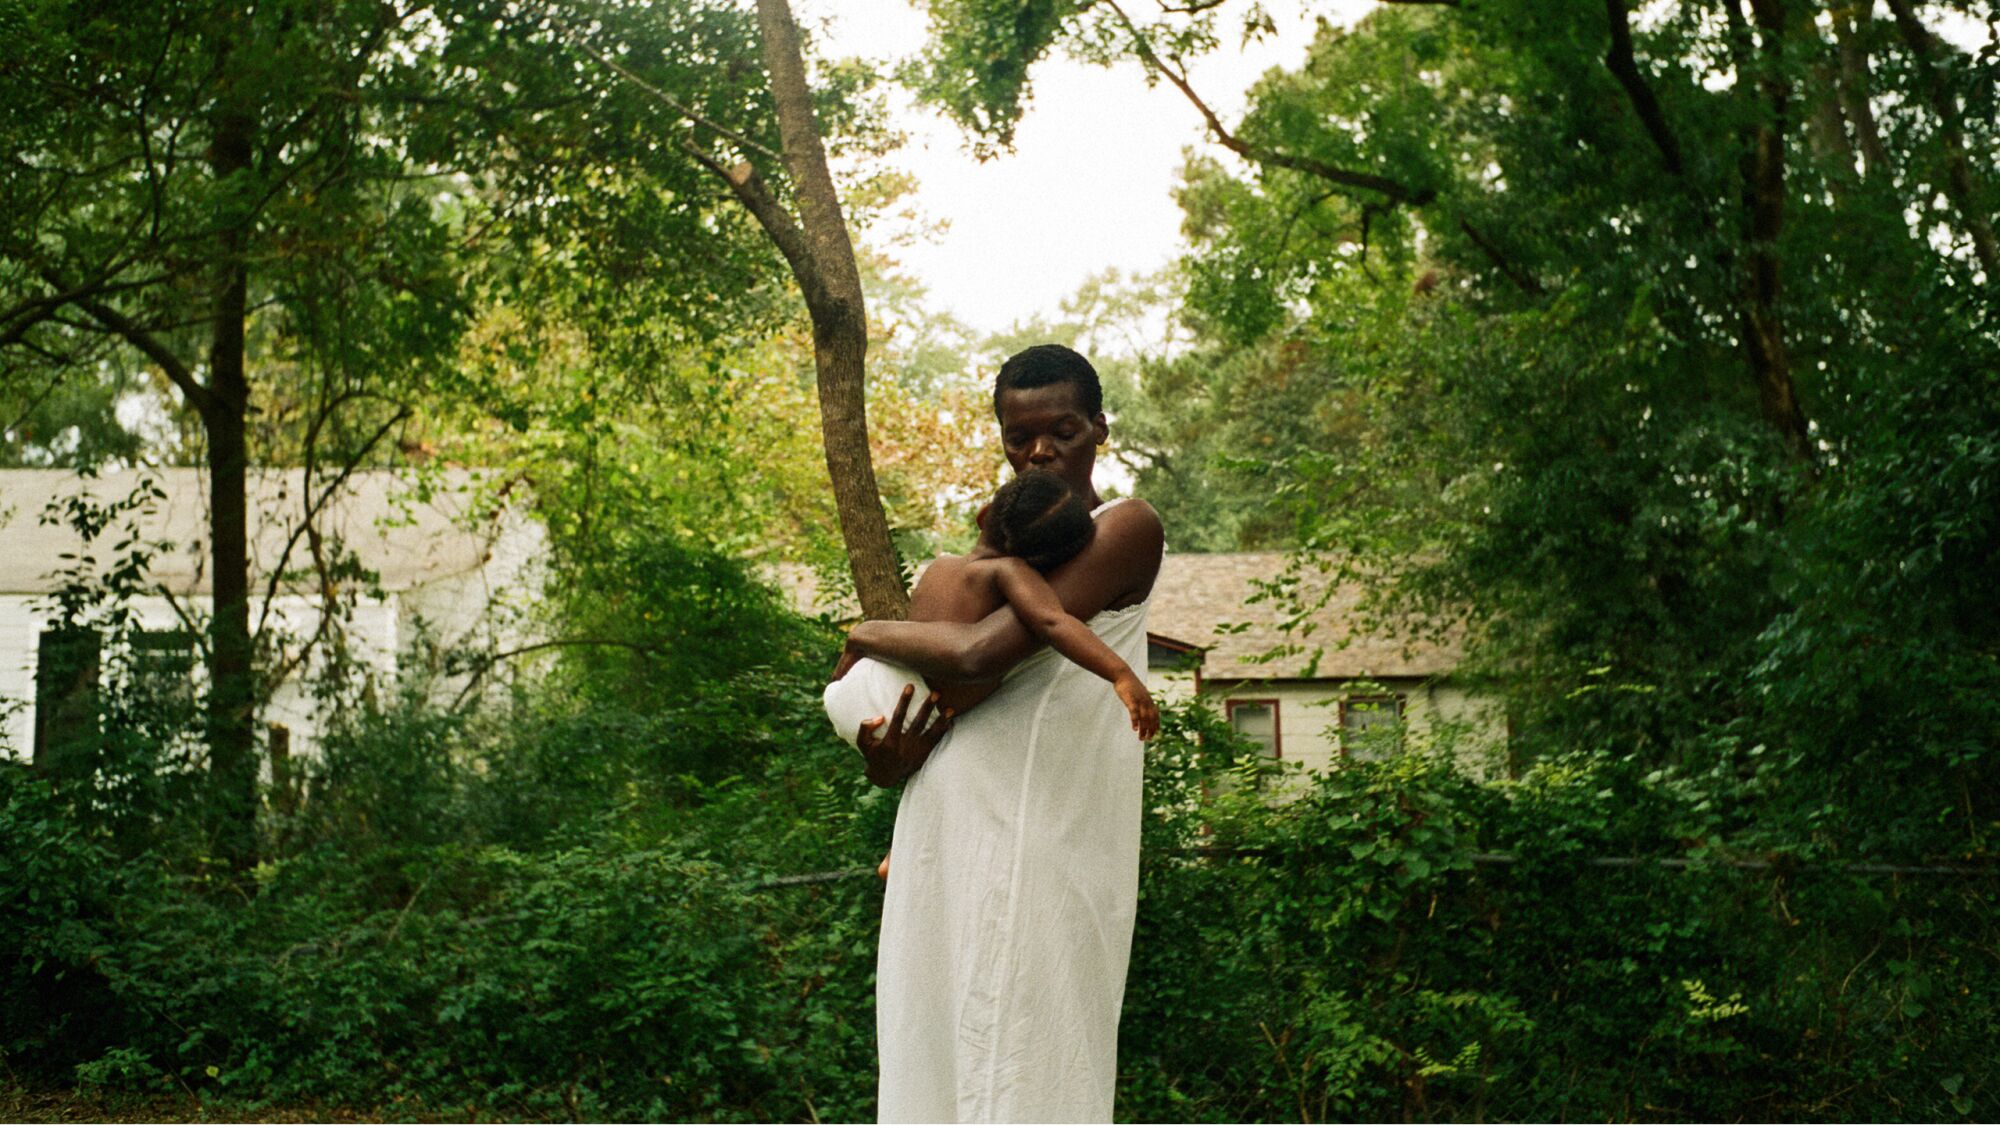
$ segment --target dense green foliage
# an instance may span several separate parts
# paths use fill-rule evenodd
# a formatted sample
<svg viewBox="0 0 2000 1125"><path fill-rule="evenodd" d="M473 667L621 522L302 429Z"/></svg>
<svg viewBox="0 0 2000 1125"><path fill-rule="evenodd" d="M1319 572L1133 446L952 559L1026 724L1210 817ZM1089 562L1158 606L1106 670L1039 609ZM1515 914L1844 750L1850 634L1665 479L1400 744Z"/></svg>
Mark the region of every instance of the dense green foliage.
<svg viewBox="0 0 2000 1125"><path fill-rule="evenodd" d="M363 720L330 745L301 812L266 822L286 845L246 886L150 852L122 856L39 778L0 771L0 834L11 860L0 880L0 1053L13 1076L111 1089L183 1088L244 1104L313 1101L538 1118L861 1119L873 1111L872 965L878 886L865 872L886 842L893 801L866 788L816 713L814 669L786 666L718 682L704 699L638 716L532 707L492 722L396 707ZM1426 758L1353 766L1272 805L1270 793L1303 785L1230 753L1231 737L1211 711L1177 708L1150 759L1142 901L1122 1039L1121 1117L1138 1120L1688 1118L1978 1118L2000 1107L1983 1060L2000 1032L1989 885L1946 879L1891 880L1812 868L1743 872L1701 855L1692 869L1591 867L1590 857L1648 851L1703 822L1697 792L1632 777L1582 759L1542 766L1515 784L1483 787ZM832 883L769 887L770 877L807 870L849 871ZM677 771L694 747L730 761L728 771ZM1220 838L1246 850L1231 858L1176 853ZM1475 862L1497 849L1519 856L1512 867Z"/></svg>
<svg viewBox="0 0 2000 1125"><path fill-rule="evenodd" d="M2000 1116L1995 832L2000 820L2000 353L1995 8L1986 0L1646 4L1471 0L1383 7L1348 27L1322 26L1303 67L1265 76L1242 121L1217 122L1244 164L1191 158L1180 193L1190 254L1160 278L1094 280L1055 323L986 342L988 352L1059 337L1092 352L1172 314L1168 342L1104 364L1118 456L1165 518L1174 549L1290 549L1294 566L1368 581L1380 625L1463 620L1474 681L1506 702L1511 776L1477 781L1448 768L1449 747L1306 778L1273 773L1201 705L1174 707L1149 759L1142 898L1122 1035L1119 1113L1127 1119L1976 1119ZM234 276L246 286L246 457L330 482L352 465L478 463L547 533L533 639L511 650L411 648L393 684L327 655L323 743L301 774L260 781L255 868L226 862L201 818L200 686L139 673L118 644L153 547L117 533L132 501L67 512L105 536L50 600L63 620L108 630L101 737L79 770L0 764L0 1072L14 1082L529 1118L862 1119L873 1112L874 864L895 813L817 714L837 631L791 613L747 559L840 564L818 444L808 338L774 248L733 198L717 154L756 156L789 206L752 12L741 3L106 5L0 0L6 165L0 169L0 464L191 462L218 428L186 411ZM936 43L903 76L992 147L1009 143L1040 60L1056 49L1189 83L1188 59L1274 25L1257 5L956 0L931 5ZM886 505L911 555L954 541L994 474L976 343L880 267L870 410ZM817 59L818 111L838 158L893 146L868 68ZM863 170L847 186L857 227L908 186ZM336 549L319 565L330 612L371 579ZM250 129L249 164L216 160L215 136Z"/></svg>

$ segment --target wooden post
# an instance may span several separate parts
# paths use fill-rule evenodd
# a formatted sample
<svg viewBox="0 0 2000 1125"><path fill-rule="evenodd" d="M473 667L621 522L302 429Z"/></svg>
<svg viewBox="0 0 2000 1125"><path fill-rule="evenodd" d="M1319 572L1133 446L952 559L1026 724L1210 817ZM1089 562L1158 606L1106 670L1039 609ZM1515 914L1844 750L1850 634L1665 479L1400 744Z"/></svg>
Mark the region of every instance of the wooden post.
<svg viewBox="0 0 2000 1125"><path fill-rule="evenodd" d="M272 803L275 810L285 816L296 815L299 803L299 787L290 753L289 728L282 724L271 723L267 729L272 782Z"/></svg>

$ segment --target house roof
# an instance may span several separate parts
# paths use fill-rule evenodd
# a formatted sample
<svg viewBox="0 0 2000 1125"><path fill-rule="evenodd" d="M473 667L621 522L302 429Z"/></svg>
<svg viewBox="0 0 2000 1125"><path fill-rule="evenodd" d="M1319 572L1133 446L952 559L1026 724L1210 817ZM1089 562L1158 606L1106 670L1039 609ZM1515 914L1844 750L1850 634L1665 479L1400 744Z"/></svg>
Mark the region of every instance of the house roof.
<svg viewBox="0 0 2000 1125"><path fill-rule="evenodd" d="M1147 622L1150 631L1204 647L1206 653L1201 672L1206 679L1380 678L1433 676L1452 671L1463 658L1462 630L1452 628L1435 637L1418 617L1395 619L1385 627L1379 617L1372 621L1360 611L1366 588L1360 582L1337 585L1305 622L1312 627L1288 634L1282 625L1293 615L1277 600L1251 601L1260 592L1257 582L1269 582L1285 574L1286 554L1275 552L1167 554L1156 582ZM1310 576L1301 585L1314 596L1327 588Z"/></svg>
<svg viewBox="0 0 2000 1125"><path fill-rule="evenodd" d="M1250 602L1259 592L1258 581L1272 581L1284 574L1288 555L1276 552L1168 554L1156 581L1147 620L1148 631L1155 639L1203 649L1202 675L1209 680L1325 678L1329 679L1425 677L1451 672L1463 659L1463 630L1451 627L1434 636L1417 617L1401 619L1396 628L1370 629L1359 608L1366 590L1361 584L1341 584L1310 617L1311 632L1288 636L1282 625L1292 615L1274 601ZM851 596L820 605L817 577L807 566L781 564L765 569L766 576L804 614L828 613L845 621L859 616Z"/></svg>
<svg viewBox="0 0 2000 1125"><path fill-rule="evenodd" d="M103 505L132 495L142 476L155 480L166 495L137 520L142 540L170 542L172 548L155 556L147 576L176 594L209 594L207 474L192 467L117 471L90 480L63 469L0 469L0 594L44 594L62 584L54 572L69 564L61 555L86 553L85 545L68 522L42 523L49 505L87 492ZM424 493L409 479L387 470L354 473L322 514L321 530L340 541L366 568L379 574L384 590L403 590L476 569L487 561L498 527L475 519L479 475L465 470L448 470ZM323 483L308 493L302 469L252 471L248 498L253 590L261 590L303 517L309 498L321 494ZM121 517L88 549L101 570L113 561L124 521ZM310 567L310 554L302 537L283 565L292 571ZM310 581L288 581L280 587L288 591L311 589Z"/></svg>

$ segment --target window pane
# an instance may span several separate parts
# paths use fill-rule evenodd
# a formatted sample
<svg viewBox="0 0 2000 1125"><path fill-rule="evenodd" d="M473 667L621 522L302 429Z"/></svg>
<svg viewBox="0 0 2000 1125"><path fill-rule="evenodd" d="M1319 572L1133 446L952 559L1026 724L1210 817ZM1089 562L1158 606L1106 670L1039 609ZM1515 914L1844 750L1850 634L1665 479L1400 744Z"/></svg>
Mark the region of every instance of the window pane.
<svg viewBox="0 0 2000 1125"><path fill-rule="evenodd" d="M1232 701L1229 706L1229 717L1232 728L1245 737L1259 744L1266 756L1277 756L1276 723L1276 708L1272 703Z"/></svg>
<svg viewBox="0 0 2000 1125"><path fill-rule="evenodd" d="M1350 758L1378 761L1388 758L1399 748L1400 734L1401 700L1394 698L1368 698L1346 700L1341 707L1342 742Z"/></svg>
<svg viewBox="0 0 2000 1125"><path fill-rule="evenodd" d="M94 769L94 752L98 734L100 637L93 629L79 628L45 630L39 638L36 686L34 764L61 775L84 776Z"/></svg>

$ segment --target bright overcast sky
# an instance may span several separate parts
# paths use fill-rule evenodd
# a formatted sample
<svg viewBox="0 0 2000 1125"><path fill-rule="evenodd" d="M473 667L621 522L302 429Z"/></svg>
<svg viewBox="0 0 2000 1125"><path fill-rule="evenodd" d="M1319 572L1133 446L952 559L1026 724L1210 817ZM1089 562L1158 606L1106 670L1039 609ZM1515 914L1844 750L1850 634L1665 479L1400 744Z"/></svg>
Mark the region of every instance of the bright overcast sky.
<svg viewBox="0 0 2000 1125"><path fill-rule="evenodd" d="M1060 302L1090 276L1112 266L1128 272L1152 270L1174 259L1180 245L1180 213L1172 197L1186 145L1216 150L1192 106L1168 84L1149 89L1136 61L1104 70L1056 54L1042 60L1031 73L1035 97L1017 132L1015 151L980 164L968 154L957 126L895 91L895 118L911 140L894 162L918 177L917 205L927 220L950 224L942 238L887 250L930 289L930 304L985 332L1000 331L1037 313L1054 320ZM1230 34L1218 52L1194 64L1193 87L1232 125L1239 119L1248 87L1271 66L1296 67L1304 60L1313 26L1297 5L1269 4L1281 33L1239 49ZM926 16L905 0L794 0L802 22L832 18L830 54L902 59L920 52L926 40ZM1372 0L1339 0L1314 6L1330 19L1347 22L1373 6Z"/></svg>

